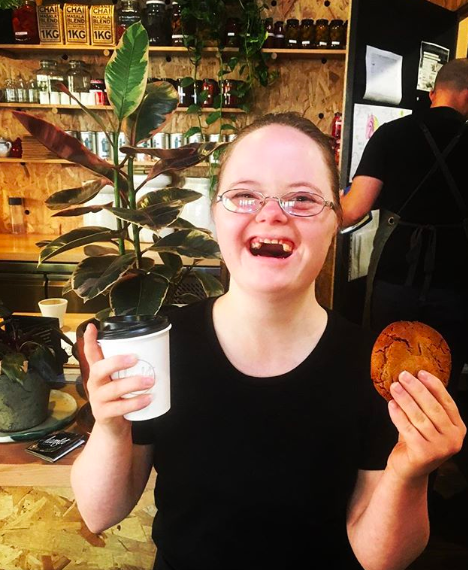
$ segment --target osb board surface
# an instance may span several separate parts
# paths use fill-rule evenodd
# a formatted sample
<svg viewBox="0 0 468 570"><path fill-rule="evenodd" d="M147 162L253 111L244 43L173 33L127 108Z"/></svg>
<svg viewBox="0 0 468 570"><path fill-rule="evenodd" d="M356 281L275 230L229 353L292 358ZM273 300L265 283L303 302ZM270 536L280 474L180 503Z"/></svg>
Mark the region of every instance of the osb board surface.
<svg viewBox="0 0 468 570"><path fill-rule="evenodd" d="M145 491L138 504L129 516L119 524L98 535L92 533L88 530L79 513L70 488L2 487L0 491L0 570L111 570L151 570L154 561L155 547L151 539L151 526L155 513L154 500L152 491Z"/></svg>

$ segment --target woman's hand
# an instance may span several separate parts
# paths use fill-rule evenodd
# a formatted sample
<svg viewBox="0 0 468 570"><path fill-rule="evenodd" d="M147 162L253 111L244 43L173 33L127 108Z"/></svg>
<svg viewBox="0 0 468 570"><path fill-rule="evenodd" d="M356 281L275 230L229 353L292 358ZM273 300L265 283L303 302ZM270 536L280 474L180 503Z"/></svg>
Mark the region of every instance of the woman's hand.
<svg viewBox="0 0 468 570"><path fill-rule="evenodd" d="M93 415L96 421L102 428L118 435L122 434L122 430L129 430L131 422L125 419L123 415L146 407L151 401L151 395L144 394L128 398L121 398L125 394L136 391L146 390L154 384L154 379L140 376L133 376L113 381L111 375L120 370L131 368L137 361L136 356L132 355L115 356L104 359L101 349L97 342L97 330L95 325L88 325L84 334L84 350L90 369L87 387Z"/></svg>
<svg viewBox="0 0 468 570"><path fill-rule="evenodd" d="M400 477L408 481L428 475L445 461L460 450L467 431L455 403L440 380L435 376L425 371L420 371L416 377L406 371L399 374L399 382L394 382L390 389L394 400L389 402L389 412L392 420L399 432L399 440L388 459L388 466Z"/></svg>

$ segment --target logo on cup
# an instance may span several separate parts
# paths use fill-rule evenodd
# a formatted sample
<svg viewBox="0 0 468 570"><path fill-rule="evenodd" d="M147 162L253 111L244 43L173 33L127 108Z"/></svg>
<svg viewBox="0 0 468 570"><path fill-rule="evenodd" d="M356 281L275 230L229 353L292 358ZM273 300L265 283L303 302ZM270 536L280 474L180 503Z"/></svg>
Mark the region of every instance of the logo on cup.
<svg viewBox="0 0 468 570"><path fill-rule="evenodd" d="M149 377L156 379L155 369L150 363L144 360L140 359L133 367L127 369L121 370L115 373L115 378L118 379L126 378L130 376L139 375Z"/></svg>

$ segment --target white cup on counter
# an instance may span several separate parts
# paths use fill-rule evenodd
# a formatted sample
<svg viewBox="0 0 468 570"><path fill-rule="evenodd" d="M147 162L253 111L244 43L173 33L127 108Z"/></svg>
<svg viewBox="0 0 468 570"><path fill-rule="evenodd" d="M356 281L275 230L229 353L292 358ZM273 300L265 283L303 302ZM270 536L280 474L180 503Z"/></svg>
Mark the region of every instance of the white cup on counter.
<svg viewBox="0 0 468 570"><path fill-rule="evenodd" d="M68 300L63 298L50 298L39 301L38 305L40 309L42 315L46 317L53 317L59 319L59 324L62 329L63 326L65 313L66 313L68 302Z"/></svg>

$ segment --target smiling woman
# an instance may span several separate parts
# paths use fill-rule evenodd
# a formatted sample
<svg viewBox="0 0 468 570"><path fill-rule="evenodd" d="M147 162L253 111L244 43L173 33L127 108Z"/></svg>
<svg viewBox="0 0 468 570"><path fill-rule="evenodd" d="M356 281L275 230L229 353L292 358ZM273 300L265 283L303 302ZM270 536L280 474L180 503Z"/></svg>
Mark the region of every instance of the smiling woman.
<svg viewBox="0 0 468 570"><path fill-rule="evenodd" d="M158 472L155 496L157 510L152 535L158 550L154 570L202 569L207 570L274 570L322 566L343 570L405 568L421 552L427 539L426 483L428 473L460 447L465 429L457 410L441 382L434 375L406 376L389 410L374 389L368 373L372 341L359 327L320 306L315 295L315 283L339 224L338 178L327 139L312 123L294 114L269 115L247 128L225 154L213 211L220 248L231 275L230 289L222 296L179 309L168 316L171 322L171 410L156 419L131 423L122 416L149 405L148 395L122 399L125 394L148 389L155 379L134 376L111 382L111 375L134 364L131 355L103 359L92 326L85 333L85 353L90 364L89 395L96 422L86 447L73 468L72 483L80 510L90 530L98 532L122 520L136 504L153 466ZM423 438L415 424L426 409ZM396 427L404 436L397 445Z"/></svg>

